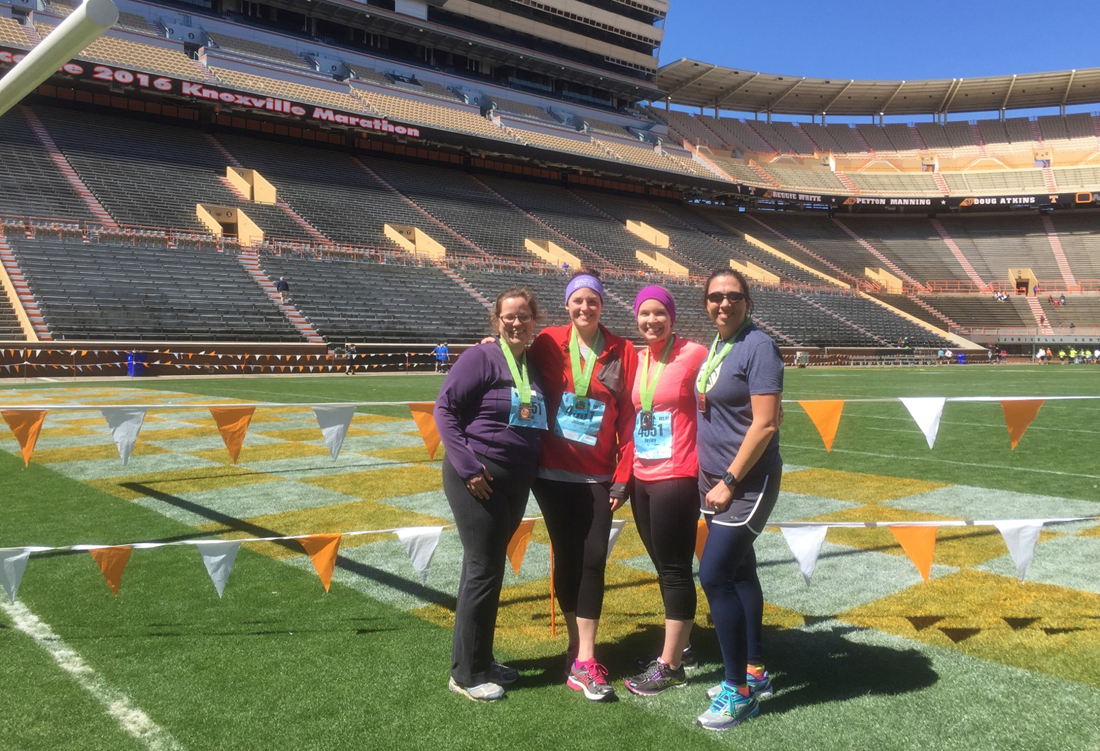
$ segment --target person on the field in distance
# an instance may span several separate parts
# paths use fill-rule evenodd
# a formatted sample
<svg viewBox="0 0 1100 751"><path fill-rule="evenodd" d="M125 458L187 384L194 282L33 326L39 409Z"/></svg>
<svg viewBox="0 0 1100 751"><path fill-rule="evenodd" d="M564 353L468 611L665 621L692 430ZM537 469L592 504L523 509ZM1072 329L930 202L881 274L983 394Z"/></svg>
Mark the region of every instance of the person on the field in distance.
<svg viewBox="0 0 1100 751"><path fill-rule="evenodd" d="M663 646L657 656L640 660L641 673L625 681L626 688L635 694L652 695L685 682L685 663L694 662L688 649L697 603L692 567L699 516L694 383L707 351L705 347L673 334L676 312L675 301L667 290L659 286L647 286L637 294L634 304L637 326L645 344L631 393L635 411L632 509L638 532L657 571L665 615L665 633Z"/></svg>
<svg viewBox="0 0 1100 751"><path fill-rule="evenodd" d="M497 338L468 349L458 359L444 381L433 414L446 452L443 462L443 485L463 546L462 570L455 613L450 690L473 700L490 701L504 697L504 686L517 681L519 672L496 661L493 655L495 626L506 561L507 546L523 518L547 426L542 386L527 356L527 346L532 337L538 310L537 298L527 288L511 288L498 295L490 321Z"/></svg>
<svg viewBox="0 0 1100 751"><path fill-rule="evenodd" d="M699 579L707 597L723 657L724 681L707 692L713 700L710 708L697 719L702 728L722 731L758 714L760 699L772 695L772 684L762 660L762 625L763 599L753 547L756 537L762 532L777 498L782 472L779 444L780 409L783 385L783 363L775 343L751 323L752 302L748 281L737 271L726 269L713 273L704 287L704 304L718 331L696 381L700 504L708 525L708 536L700 564Z"/></svg>

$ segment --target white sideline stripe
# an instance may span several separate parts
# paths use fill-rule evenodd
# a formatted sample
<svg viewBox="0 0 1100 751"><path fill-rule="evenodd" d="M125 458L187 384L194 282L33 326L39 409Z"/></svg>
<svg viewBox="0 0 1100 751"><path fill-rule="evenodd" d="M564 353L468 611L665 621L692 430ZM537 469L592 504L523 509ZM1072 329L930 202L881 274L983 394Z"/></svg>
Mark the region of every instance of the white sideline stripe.
<svg viewBox="0 0 1100 751"><path fill-rule="evenodd" d="M842 453L863 456L892 459L902 458L913 461L947 464L988 469L997 469L1015 472L1026 472L1092 479L1100 479L1100 475L1036 468L959 461L930 457L923 457L912 455L901 458L897 455L872 452L833 448L832 453ZM782 443L780 448L790 448L822 452L826 452L825 446L813 446Z"/></svg>
<svg viewBox="0 0 1100 751"><path fill-rule="evenodd" d="M41 647L83 688L105 707L107 712L119 725L121 729L153 751L183 751L183 747L163 728L150 719L130 698L99 675L43 621L17 600L15 604L0 601L0 606L12 620L15 627L30 637Z"/></svg>

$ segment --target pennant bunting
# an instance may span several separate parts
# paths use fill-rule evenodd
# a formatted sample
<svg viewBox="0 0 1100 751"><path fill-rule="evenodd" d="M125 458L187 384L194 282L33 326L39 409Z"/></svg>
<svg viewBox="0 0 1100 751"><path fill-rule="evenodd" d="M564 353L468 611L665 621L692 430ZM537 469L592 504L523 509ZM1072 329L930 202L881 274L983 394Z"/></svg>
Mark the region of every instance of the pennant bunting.
<svg viewBox="0 0 1100 751"><path fill-rule="evenodd" d="M513 569L515 575L518 576L532 533L535 522L535 519L523 519L508 544L507 549L507 555Z"/></svg>
<svg viewBox="0 0 1100 751"><path fill-rule="evenodd" d="M933 448L937 435L946 399L942 397L913 397L907 398L903 397L901 400L924 435L929 448Z"/></svg>
<svg viewBox="0 0 1100 751"><path fill-rule="evenodd" d="M32 455L46 415L46 410L11 410L0 412L0 414L8 425L20 445L25 466L29 466L29 461Z"/></svg>
<svg viewBox="0 0 1100 751"><path fill-rule="evenodd" d="M334 462L338 458L345 438L356 410L355 404L345 406L317 406L312 408L326 444Z"/></svg>
<svg viewBox="0 0 1100 751"><path fill-rule="evenodd" d="M428 571L443 528L439 526L423 526L400 529L395 532L405 549L416 572L422 584L426 584Z"/></svg>
<svg viewBox="0 0 1100 751"><path fill-rule="evenodd" d="M1003 400L1001 404L1010 438L1011 449L1014 450L1040 409L1044 402L1041 398L1032 400Z"/></svg>
<svg viewBox="0 0 1100 751"><path fill-rule="evenodd" d="M825 445L827 452L830 452L835 438L844 404L844 400L832 400L830 401L798 401L799 405L803 408L817 429Z"/></svg>
<svg viewBox="0 0 1100 751"><path fill-rule="evenodd" d="M132 409L120 407L108 407L100 410L111 432L124 465L128 464L132 451L143 423L146 411L142 409Z"/></svg>
<svg viewBox="0 0 1100 751"><path fill-rule="evenodd" d="M1001 534L1008 548L1011 557L1016 566L1021 583L1025 580L1026 573L1032 561L1037 542L1043 527L1043 521L996 521L992 522Z"/></svg>
<svg viewBox="0 0 1100 751"><path fill-rule="evenodd" d="M211 407L209 410L216 423L233 463L236 465L255 407Z"/></svg>
<svg viewBox="0 0 1100 751"><path fill-rule="evenodd" d="M806 585L809 586L827 532L827 526L807 526L805 527L781 527L782 534L797 562L804 578Z"/></svg>
<svg viewBox="0 0 1100 751"><path fill-rule="evenodd" d="M225 540L200 544L196 546L200 553L204 564L220 598L221 598L229 576L234 566L241 544L240 540Z"/></svg>
<svg viewBox="0 0 1100 751"><path fill-rule="evenodd" d="M0 549L0 581L11 602L14 603L26 566L29 557L30 551L23 549Z"/></svg>
<svg viewBox="0 0 1100 751"><path fill-rule="evenodd" d="M699 518L697 524L697 532L695 548L696 559L700 561L704 551L708 533L708 529L705 518Z"/></svg>
<svg viewBox="0 0 1100 751"><path fill-rule="evenodd" d="M626 523L626 521L622 519L613 519L611 523L611 528L609 532L609 538L607 556L607 560L609 560L612 551L620 535L622 530Z"/></svg>
<svg viewBox="0 0 1100 751"><path fill-rule="evenodd" d="M891 532L900 544L906 554L914 564L925 582L930 581L930 572L936 539L937 528L933 526L909 526L900 525L888 527Z"/></svg>
<svg viewBox="0 0 1100 751"><path fill-rule="evenodd" d="M309 557L327 592L329 591L338 551L342 535L338 534L322 534L302 536L296 538Z"/></svg>
<svg viewBox="0 0 1100 751"><path fill-rule="evenodd" d="M113 594L117 597L119 592L123 572L130 558L133 548L129 546L111 546L92 549L88 551L93 559L99 567Z"/></svg>
<svg viewBox="0 0 1100 751"><path fill-rule="evenodd" d="M434 460L441 441L434 419L434 403L409 403L409 409L423 439L430 458Z"/></svg>

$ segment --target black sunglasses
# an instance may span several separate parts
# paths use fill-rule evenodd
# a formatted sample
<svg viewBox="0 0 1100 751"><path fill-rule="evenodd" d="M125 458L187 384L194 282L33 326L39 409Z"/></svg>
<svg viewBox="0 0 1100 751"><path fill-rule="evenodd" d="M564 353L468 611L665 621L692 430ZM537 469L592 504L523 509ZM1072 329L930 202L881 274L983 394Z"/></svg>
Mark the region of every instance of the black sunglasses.
<svg viewBox="0 0 1100 751"><path fill-rule="evenodd" d="M743 302L746 298L745 293L733 291L735 292L715 292L709 293L706 297L707 301L716 305L721 304L723 300L727 300L731 303L738 303Z"/></svg>

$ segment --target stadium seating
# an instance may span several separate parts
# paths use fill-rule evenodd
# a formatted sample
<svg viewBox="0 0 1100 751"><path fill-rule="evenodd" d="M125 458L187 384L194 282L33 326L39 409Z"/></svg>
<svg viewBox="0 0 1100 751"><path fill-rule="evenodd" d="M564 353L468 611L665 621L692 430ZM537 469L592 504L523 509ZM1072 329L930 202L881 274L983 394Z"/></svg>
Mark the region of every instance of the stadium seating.
<svg viewBox="0 0 1100 751"><path fill-rule="evenodd" d="M1009 327L1018 328L1025 327L1036 328L1037 322L1025 300L1013 295L1006 301L1000 301L990 296L960 295L924 295L923 299L950 318L967 326L978 327Z"/></svg>
<svg viewBox="0 0 1100 751"><path fill-rule="evenodd" d="M286 98L291 100L317 104L347 112L367 114L375 117L380 114L349 93L346 85L330 80L323 82L319 79L309 84L280 80L263 76L215 67L209 67L210 72L222 82L232 88Z"/></svg>
<svg viewBox="0 0 1100 751"><path fill-rule="evenodd" d="M167 249L162 238L158 243L85 242L66 240L40 231L34 240L10 234L7 238L55 340L228 341L301 342L301 336L245 271L234 254L205 250Z"/></svg>
<svg viewBox="0 0 1100 751"><path fill-rule="evenodd" d="M195 81L204 81L200 66L184 54L182 46L166 40L147 43L106 35L98 38L80 53L77 57L85 60L108 63L134 69ZM55 27L42 23L35 23L35 29L40 37L45 38Z"/></svg>
<svg viewBox="0 0 1100 751"><path fill-rule="evenodd" d="M214 43L215 48L239 54L248 57L277 63L281 65L311 70L313 69L303 58L284 48L266 44L252 40L243 39L219 33L218 34L207 32L206 37Z"/></svg>
<svg viewBox="0 0 1100 751"><path fill-rule="evenodd" d="M23 26L11 19L0 16L0 43L14 45L20 47L28 47L29 43Z"/></svg>
<svg viewBox="0 0 1100 751"><path fill-rule="evenodd" d="M514 140L505 130L489 121L478 112L442 104L433 104L404 96L379 92L371 89L362 88L352 85L351 92L374 112L399 122L439 128L444 130L471 134L491 139L509 141Z"/></svg>

